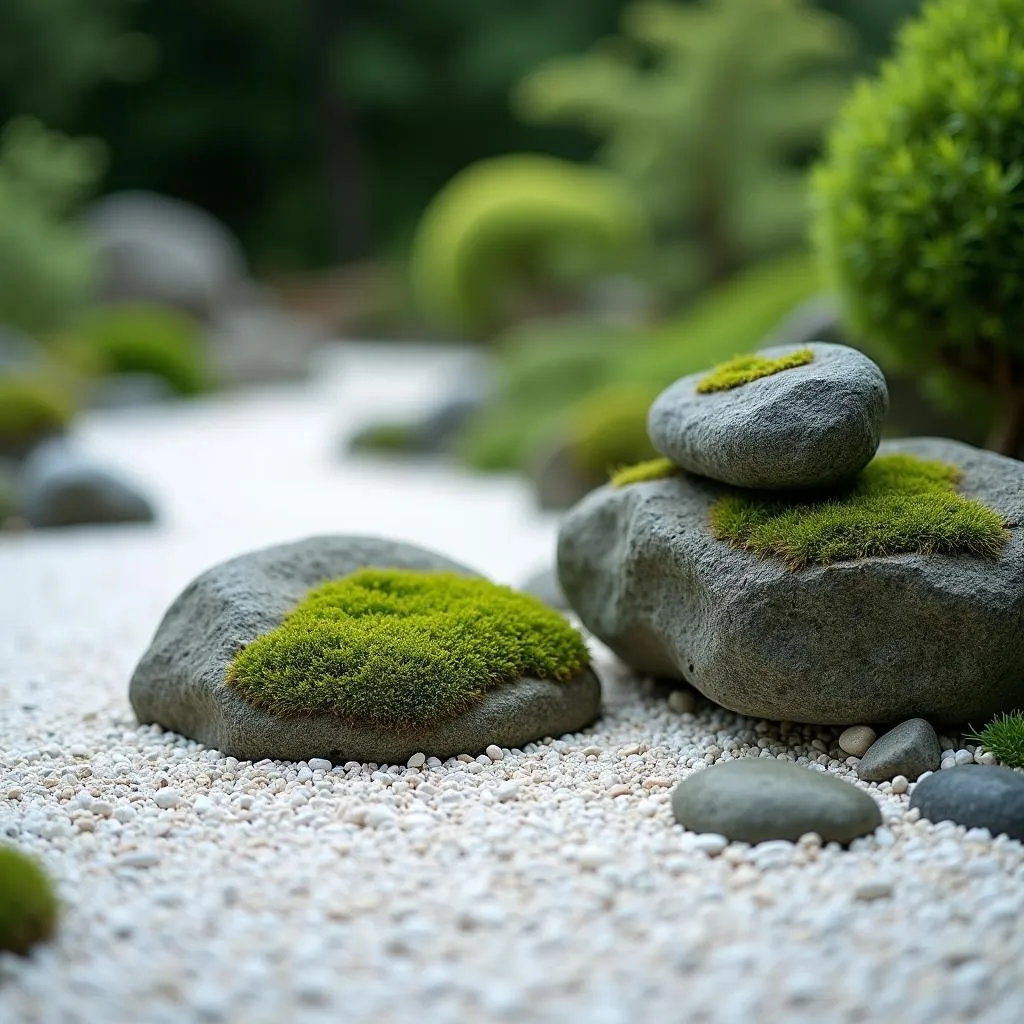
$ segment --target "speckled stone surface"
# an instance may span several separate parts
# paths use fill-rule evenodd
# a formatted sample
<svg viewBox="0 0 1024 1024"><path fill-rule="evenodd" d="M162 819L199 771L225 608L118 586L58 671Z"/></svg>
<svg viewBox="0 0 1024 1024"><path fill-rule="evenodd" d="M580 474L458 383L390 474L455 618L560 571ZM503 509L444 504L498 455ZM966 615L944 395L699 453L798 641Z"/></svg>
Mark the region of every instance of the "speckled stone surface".
<svg viewBox="0 0 1024 1024"><path fill-rule="evenodd" d="M130 690L131 703L142 723L157 723L235 757L255 761L269 757L303 761L315 757L342 762L350 760L403 765L414 752L443 757L464 753L479 754L490 744L511 747L577 730L592 723L600 711L600 684L588 668L566 684L528 678L489 690L471 709L451 721L399 731L354 727L329 714L278 717L252 705L225 683L226 670L238 649L274 629L314 586L369 566L476 574L447 558L407 544L363 537L317 537L244 555L212 568L188 586L170 608L133 675Z"/></svg>
<svg viewBox="0 0 1024 1024"><path fill-rule="evenodd" d="M1017 527L999 560L910 554L845 562L791 571L779 561L736 549L712 536L707 512L724 489L700 477L684 476L595 492L569 512L561 528L558 547L559 578L582 623L634 668L653 675L685 679L706 696L734 710L775 719L841 725L894 722L919 715L941 723L985 722L994 712L1015 708L1024 701L1024 535ZM950 441L917 438L883 443L881 452L904 452L957 464L965 471L960 491L1002 513L1010 523L1024 523L1024 463Z"/></svg>
<svg viewBox="0 0 1024 1024"><path fill-rule="evenodd" d="M883 372L864 354L848 346L817 343L804 346L814 353L813 361L728 390L702 394L696 390L707 371L677 380L656 399L649 412L648 433L656 449L687 470L718 481L744 487L789 489L833 484L856 474L871 460L879 445L882 421L888 409L888 393ZM761 350L758 354L771 358L792 354L794 347L785 345Z"/></svg>
<svg viewBox="0 0 1024 1024"><path fill-rule="evenodd" d="M1024 775L1005 767L981 765L964 765L933 774L917 784L911 799L911 807L917 809L922 816L934 822L951 821L968 828L986 828L994 836L1004 833L1013 839L1024 840Z"/></svg>
<svg viewBox="0 0 1024 1024"><path fill-rule="evenodd" d="M923 772L938 770L941 758L941 745L935 730L929 722L919 717L901 723L878 738L867 750L858 765L859 778L869 781L891 780L897 775L902 775L910 781L916 780Z"/></svg>

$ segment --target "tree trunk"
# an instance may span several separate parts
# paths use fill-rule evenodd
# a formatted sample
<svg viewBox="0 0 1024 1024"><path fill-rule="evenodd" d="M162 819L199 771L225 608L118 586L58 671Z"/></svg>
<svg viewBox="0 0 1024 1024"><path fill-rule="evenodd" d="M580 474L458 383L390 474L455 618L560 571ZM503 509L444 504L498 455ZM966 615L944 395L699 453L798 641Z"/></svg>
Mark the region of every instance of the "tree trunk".
<svg viewBox="0 0 1024 1024"><path fill-rule="evenodd" d="M339 95L331 80L329 63L349 19L346 9L350 5L332 0L307 0L308 24L308 47L313 105L330 223L329 245L333 259L343 262L366 256L370 245L370 219L362 145L354 112Z"/></svg>
<svg viewBox="0 0 1024 1024"><path fill-rule="evenodd" d="M996 356L996 388L1000 403L1000 412L990 431L985 446L1001 454L1017 457L1024 446L1024 383L1019 380L1009 360L1004 353Z"/></svg>

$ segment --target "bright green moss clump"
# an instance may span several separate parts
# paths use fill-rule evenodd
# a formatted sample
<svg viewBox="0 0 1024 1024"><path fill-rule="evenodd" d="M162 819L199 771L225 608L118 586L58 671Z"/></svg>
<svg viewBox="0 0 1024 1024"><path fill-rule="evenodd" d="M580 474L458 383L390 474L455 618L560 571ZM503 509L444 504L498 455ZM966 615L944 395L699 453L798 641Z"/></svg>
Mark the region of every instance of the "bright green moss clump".
<svg viewBox="0 0 1024 1024"><path fill-rule="evenodd" d="M955 466L902 454L876 457L849 487L802 500L774 495L733 493L720 498L711 509L711 524L716 538L761 555L780 558L792 569L853 559L908 553L964 554L998 558L1009 536L1002 516L977 501L960 496L954 489L962 474Z"/></svg>
<svg viewBox="0 0 1024 1024"><path fill-rule="evenodd" d="M42 439L62 432L72 417L72 405L64 389L44 378L12 375L0 377L0 453L21 454Z"/></svg>
<svg viewBox="0 0 1024 1024"><path fill-rule="evenodd" d="M33 946L51 938L56 929L58 914L58 902L48 878L36 862L13 848L0 847L0 950L27 956Z"/></svg>
<svg viewBox="0 0 1024 1024"><path fill-rule="evenodd" d="M811 363L814 357L812 349L804 348L786 356L771 358L755 355L741 355L723 363L708 373L697 385L696 392L703 394L730 390L759 379L790 369Z"/></svg>
<svg viewBox="0 0 1024 1024"><path fill-rule="evenodd" d="M610 482L613 487L621 488L632 484L669 478L682 472L680 467L667 458L658 458L621 468L612 473L610 477Z"/></svg>
<svg viewBox="0 0 1024 1024"><path fill-rule="evenodd" d="M582 636L559 615L534 598L481 579L464 578L451 573L365 569L313 589L279 627L240 650L229 667L227 681L255 706L279 716L331 713L356 726L395 728L450 720L471 706L486 691L524 676L563 681L575 676L589 661Z"/></svg>
<svg viewBox="0 0 1024 1024"><path fill-rule="evenodd" d="M1011 767L1024 767L1024 712L1016 711L993 718L982 731L969 738L983 745L986 750L991 751L1000 762Z"/></svg>

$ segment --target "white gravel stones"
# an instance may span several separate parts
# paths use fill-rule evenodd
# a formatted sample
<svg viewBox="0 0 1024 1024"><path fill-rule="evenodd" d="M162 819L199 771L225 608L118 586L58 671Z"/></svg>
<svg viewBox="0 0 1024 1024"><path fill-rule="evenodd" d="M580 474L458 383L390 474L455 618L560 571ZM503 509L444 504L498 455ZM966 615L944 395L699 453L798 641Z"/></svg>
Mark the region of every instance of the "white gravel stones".
<svg viewBox="0 0 1024 1024"><path fill-rule="evenodd" d="M845 753L857 757L862 757L875 741L876 733L871 727L864 725L850 726L842 732L838 741L840 747Z"/></svg>
<svg viewBox="0 0 1024 1024"><path fill-rule="evenodd" d="M321 758L310 758L307 763L311 772L322 771L326 772L331 770L333 766L329 760Z"/></svg>
<svg viewBox="0 0 1024 1024"><path fill-rule="evenodd" d="M55 877L66 910L59 940L28 962L0 958L0 1021L144 1021L148 1024L278 1020L459 1024L462 1020L618 1024L644 1020L899 1021L909 1024L1018 1024L1024 975L1024 847L1005 838L965 841L962 826L936 826L907 810L907 799L861 782L844 760L830 758L834 732L741 718L702 700L689 718L605 664L607 714L592 730L514 751L488 765L432 758L417 767L341 764L299 783L297 763L237 761L168 733L135 726L124 699L125 682L163 607L194 573L227 554L318 530L371 528L359 515L380 519L383 532L422 529L409 539L456 553L505 580L543 558L553 531L534 520L514 526L527 497L510 481L470 483L443 469L443 501L394 499L417 482L390 467L328 468L314 457L340 410L381 402L355 366L351 387L325 392L322 410L308 398L214 401L194 413L149 413L111 441L91 419L83 426L106 456L126 456L168 510L168 524L147 535L0 538L0 816L0 836L39 857ZM887 824L846 852L808 838L763 852L673 825L667 790L642 783L705 771L712 747L721 761L752 754L808 763L874 795ZM858 886L878 880L892 884L892 895L867 902L853 898ZM401 362L391 353L378 367L390 390ZM159 809L154 794L173 787L181 797L175 808ZM589 868L568 852L590 848L605 862ZM246 472L250 451L260 450L264 473ZM363 514L356 487L371 492L374 507ZM488 526L476 537L466 525L474 518Z"/></svg>
<svg viewBox="0 0 1024 1024"><path fill-rule="evenodd" d="M160 809L171 809L177 806L179 799L179 794L177 789L168 787L158 790L154 796L154 802Z"/></svg>

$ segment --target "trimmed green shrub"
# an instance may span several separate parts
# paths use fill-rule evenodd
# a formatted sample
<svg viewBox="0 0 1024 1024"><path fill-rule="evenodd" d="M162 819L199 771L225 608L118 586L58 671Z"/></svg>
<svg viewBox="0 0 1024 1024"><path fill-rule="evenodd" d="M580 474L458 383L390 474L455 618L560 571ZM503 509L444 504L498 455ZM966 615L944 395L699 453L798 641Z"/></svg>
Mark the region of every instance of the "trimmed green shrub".
<svg viewBox="0 0 1024 1024"><path fill-rule="evenodd" d="M696 392L703 394L731 390L765 377L790 369L809 364L813 359L813 351L809 349L801 349L786 356L771 358L754 355L738 356L717 366L698 382Z"/></svg>
<svg viewBox="0 0 1024 1024"><path fill-rule="evenodd" d="M539 600L485 580L438 572L365 569L313 589L279 627L249 644L235 656L228 670L228 683L252 704L280 717L329 712L354 725L396 727L449 720L466 710L488 690L523 677L567 681L589 662L581 634Z"/></svg>
<svg viewBox="0 0 1024 1024"><path fill-rule="evenodd" d="M10 847L0 847L0 950L26 956L35 945L50 939L56 930L59 913L58 902L48 877L36 861Z"/></svg>
<svg viewBox="0 0 1024 1024"><path fill-rule="evenodd" d="M628 268L642 247L646 232L644 212L627 188L611 173L545 156L513 155L485 160L462 171L439 192L423 215L412 249L411 273L414 292L424 311L441 324L468 331L489 332L529 310L534 296L569 293L601 274Z"/></svg>
<svg viewBox="0 0 1024 1024"><path fill-rule="evenodd" d="M613 385L587 396L569 412L567 441L572 462L582 471L602 480L615 467L635 463L656 457L657 453L647 436L647 413L657 393L645 388L626 385Z"/></svg>
<svg viewBox="0 0 1024 1024"><path fill-rule="evenodd" d="M782 559L791 570L852 559L908 553L964 555L997 558L1010 537L1003 517L978 501L965 498L954 490L962 472L953 465L903 454L877 456L850 486L804 498L738 491L722 497L711 507L710 520L716 538L761 555Z"/></svg>
<svg viewBox="0 0 1024 1024"><path fill-rule="evenodd" d="M103 375L138 373L152 374L164 379L178 395L193 395L210 387L210 377L203 353L199 326L185 315L161 306L125 303L97 308L81 318L74 331L71 349L84 365Z"/></svg>
<svg viewBox="0 0 1024 1024"><path fill-rule="evenodd" d="M16 457L23 455L40 441L63 432L72 418L73 405L65 389L48 379L32 376L7 375L0 377L0 453Z"/></svg>
<svg viewBox="0 0 1024 1024"><path fill-rule="evenodd" d="M1024 767L1024 712L1018 711L997 716L978 733L972 735L967 738L984 746L986 750L991 751L1000 762L1010 767L1019 768Z"/></svg>
<svg viewBox="0 0 1024 1024"><path fill-rule="evenodd" d="M831 136L827 158L815 172L813 188L817 210L814 233L824 268L840 295L854 331L884 348L893 362L922 374L934 365L986 386L1003 410L988 442L995 449L1013 455L1024 445L1024 120L1021 116L1021 92L1024 79L1024 0L933 0L900 33L896 55L875 80L862 84L847 103Z"/></svg>
<svg viewBox="0 0 1024 1024"><path fill-rule="evenodd" d="M665 479L678 475L683 472L679 466L667 458L661 457L621 468L613 472L610 476L610 482L613 487L620 488L638 483Z"/></svg>

